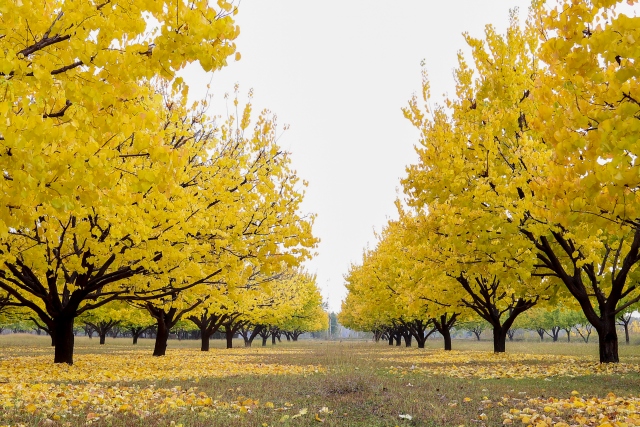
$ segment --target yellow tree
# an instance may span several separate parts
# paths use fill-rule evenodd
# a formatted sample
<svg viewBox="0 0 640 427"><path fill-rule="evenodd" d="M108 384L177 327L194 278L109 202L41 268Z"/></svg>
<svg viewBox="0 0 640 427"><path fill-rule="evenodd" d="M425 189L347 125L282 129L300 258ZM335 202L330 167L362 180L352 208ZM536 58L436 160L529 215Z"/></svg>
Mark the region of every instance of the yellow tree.
<svg viewBox="0 0 640 427"><path fill-rule="evenodd" d="M211 334L221 325L228 329L237 316L235 305L242 305L243 289L254 286L255 279L266 280L288 266L294 266L309 257L316 240L311 233L312 216L305 217L298 210L304 195L304 186L291 168L289 154L281 150L277 143L277 127L274 116L265 110L254 124L251 119L251 104L247 103L240 113L229 116L213 138L216 142L195 170L194 183L198 195L185 201L193 212L187 216L189 223L200 217L202 223L185 236L186 241L193 241L202 248L197 257L190 253L193 264L203 266L212 271L203 281L184 265L177 267L183 276L178 278L169 274L174 286L186 287L198 282L186 292L172 293L163 299L146 301L140 303L157 321L158 331L153 355L160 356L165 354L169 330L184 316L201 306L207 309L204 318L195 316L203 335L203 351L208 349L208 341L204 335ZM162 272L154 279L161 282L168 277ZM239 104L236 91L234 106Z"/></svg>
<svg viewBox="0 0 640 427"><path fill-rule="evenodd" d="M640 130L640 52L637 42L640 38L640 17L624 15L625 2L616 0L572 1L559 0L556 7L541 9L538 19L541 38L540 59L545 63L532 94L539 108L529 121L551 152L546 173L531 178L531 201L516 214L523 222L522 232L535 244L540 262L537 273L551 277L573 296L598 334L600 362L618 362L618 338L616 330L616 317L640 299L640 290L637 285L640 256L640 208L638 188L639 165L637 161ZM630 6L638 5L636 0L626 1Z"/></svg>
<svg viewBox="0 0 640 427"><path fill-rule="evenodd" d="M532 24L521 29L514 11L506 35L500 36L491 26L487 26L484 41L464 35L472 50L473 64L469 65L461 53L456 74L456 97L445 101L445 107L429 108L429 85L425 73L422 88L422 106L416 95L404 111L405 115L422 134L418 148L419 163L408 168L408 176L403 182L409 205L418 211L423 231L416 235L423 240L419 245L425 251L422 257L436 263L445 274L456 281L449 293L453 302L462 295L460 302L491 324L494 331L494 352L504 352L506 335L517 316L537 303L548 284L531 275L535 259L533 245L519 233L519 223L512 212L528 190L527 185L546 152L537 150L526 122L536 107L528 98L538 69L536 56L537 36Z"/></svg>
<svg viewBox="0 0 640 427"><path fill-rule="evenodd" d="M299 336L304 333L321 331L328 329L328 313L323 310L322 303L322 297L317 285L315 276L303 271L299 271L293 274L291 287L296 297L289 302L293 309L274 322L282 333L284 333L288 340L297 341ZM281 310L275 309L276 314Z"/></svg>
<svg viewBox="0 0 640 427"><path fill-rule="evenodd" d="M184 235L196 235L204 220L186 221L193 212L186 201L196 194L193 166L206 150L181 121L182 109L168 107L156 89L187 64L197 61L207 72L221 67L236 49L232 42L239 32L231 17L232 5L221 0L215 8L199 0L181 8L163 1L129 2L114 1L57 1L39 3L3 2L0 6L0 123L0 136L3 202L0 208L0 287L14 299L33 311L55 336L55 362L73 363L73 320L79 315L114 300L128 297L153 298L175 291L170 280L131 280L135 276L171 270L186 260L195 283L216 272L194 262L205 245L184 241ZM175 80L174 89L181 90L179 80Z"/></svg>

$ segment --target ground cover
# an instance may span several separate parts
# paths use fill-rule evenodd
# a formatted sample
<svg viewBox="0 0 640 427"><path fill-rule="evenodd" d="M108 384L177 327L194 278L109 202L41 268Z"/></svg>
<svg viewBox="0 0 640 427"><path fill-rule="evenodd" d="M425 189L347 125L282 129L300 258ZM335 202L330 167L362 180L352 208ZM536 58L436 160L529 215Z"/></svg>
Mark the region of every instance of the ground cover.
<svg viewBox="0 0 640 427"><path fill-rule="evenodd" d="M157 425L162 426L312 426L494 426L498 425L567 426L640 426L640 350L634 345L621 347L622 364L613 367L596 364L597 346L578 343L509 343L507 355L493 355L490 342L454 341L454 352L441 351L441 341L429 340L426 349L391 347L383 343L302 341L263 347L224 349L222 342L213 341L210 353L200 352L196 341L171 341L167 357L151 357L152 341L142 339L137 347L127 339L111 339L102 347L95 339L77 338L76 363L72 366L52 365L52 352L46 337L5 335L0 338L0 425L105 426Z"/></svg>

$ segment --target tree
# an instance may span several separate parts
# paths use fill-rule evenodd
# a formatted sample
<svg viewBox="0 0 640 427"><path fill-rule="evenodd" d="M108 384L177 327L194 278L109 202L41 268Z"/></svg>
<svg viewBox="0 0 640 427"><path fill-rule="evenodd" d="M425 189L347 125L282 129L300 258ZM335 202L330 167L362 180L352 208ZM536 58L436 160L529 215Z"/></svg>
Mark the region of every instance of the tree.
<svg viewBox="0 0 640 427"><path fill-rule="evenodd" d="M77 318L80 322L92 328L99 336L99 344L104 345L108 333L121 324L123 318L128 307L123 302L113 302L90 311Z"/></svg>
<svg viewBox="0 0 640 427"><path fill-rule="evenodd" d="M536 246L539 261L538 274L553 278L553 283L562 286L576 301L598 334L600 363L619 362L616 317L631 305L640 300L636 269L640 256L639 205L637 201L637 164L633 160L637 154L631 141L637 140L639 130L637 116L640 109L639 54L634 42L640 35L640 17L632 17L616 12L623 1L572 2L561 0L556 8L541 8L539 18L542 43L538 56L547 64L541 71L532 94L540 107L535 115L530 116L529 123L547 147L550 156L543 174L532 176L530 200L515 216L522 218L522 231Z"/></svg>
<svg viewBox="0 0 640 427"><path fill-rule="evenodd" d="M16 35L0 38L0 48L6 53L0 69L0 139L3 145L0 166L4 173L3 204L0 210L0 256L4 267L0 273L0 287L22 305L31 309L50 331L55 341L55 362L73 363L73 325L76 317L116 299L154 297L166 294L166 283L131 279L152 272L167 271L194 254L178 237L196 233L191 226L200 228L202 221L185 222L191 212L173 201L177 195L184 204L187 194L195 194L188 165L199 148L190 145L177 117L164 104L156 88L173 80L175 89L185 89L174 74L190 62L198 62L207 72L222 67L236 48L232 42L239 32L233 21L231 4L220 0L218 10L203 2L177 9L162 2L121 4L116 0L107 2L52 1L23 7L18 3L2 4L0 34ZM152 32L147 31L148 22L175 22L175 25L162 25Z"/></svg>
<svg viewBox="0 0 640 427"><path fill-rule="evenodd" d="M445 288L450 293L441 295L453 302L461 295L460 304L489 322L494 330L494 352L504 352L507 332L518 316L538 303L549 285L532 274L535 261L534 248L525 236L519 235L518 225L511 212L513 200L517 200L527 184L528 176L520 171L529 160L539 157L531 145L526 144L528 129L525 116L536 107L527 101L538 66L535 54L537 42L536 30L530 25L521 30L514 12L506 36L499 36L491 26L487 26L484 41L465 34L467 44L472 48L473 66L469 66L461 53L456 73L456 97L445 101L445 106L432 109L429 105L429 81L424 73L422 89L423 106L416 95L403 113L421 133L418 151L419 163L407 167L408 175L403 184L409 206L415 210L416 224L421 231L416 239L425 250L420 259L427 260L448 277Z"/></svg>
<svg viewBox="0 0 640 427"><path fill-rule="evenodd" d="M482 332L489 326L485 320L480 318L481 319L471 319L460 323L461 330L462 329L473 333L478 341L480 341Z"/></svg>

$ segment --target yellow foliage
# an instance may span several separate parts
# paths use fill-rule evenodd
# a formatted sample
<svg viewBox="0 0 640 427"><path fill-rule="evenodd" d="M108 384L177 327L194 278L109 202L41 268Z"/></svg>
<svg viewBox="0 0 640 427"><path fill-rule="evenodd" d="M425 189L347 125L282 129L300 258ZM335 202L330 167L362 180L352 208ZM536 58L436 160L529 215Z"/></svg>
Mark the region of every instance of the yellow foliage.
<svg viewBox="0 0 640 427"><path fill-rule="evenodd" d="M169 351L166 357L158 358L141 351L124 351L106 355L87 354L77 356L75 365L58 364L52 365L47 356L22 357L9 353L3 353L0 363L0 408L5 411L22 411L50 416L64 417L80 411L87 412L87 420L95 419L119 412L132 414L141 417L164 413L184 407L194 411L207 412L224 409L245 412L259 406L259 401L241 396L235 401L225 402L214 399L194 387L184 390L179 387L161 388L154 386L120 385L124 383L140 381L197 380L204 378L249 375L311 375L325 370L319 366L280 365L266 362L264 358L270 351L227 351L222 354L187 350ZM268 401L263 408L274 409L274 404Z"/></svg>

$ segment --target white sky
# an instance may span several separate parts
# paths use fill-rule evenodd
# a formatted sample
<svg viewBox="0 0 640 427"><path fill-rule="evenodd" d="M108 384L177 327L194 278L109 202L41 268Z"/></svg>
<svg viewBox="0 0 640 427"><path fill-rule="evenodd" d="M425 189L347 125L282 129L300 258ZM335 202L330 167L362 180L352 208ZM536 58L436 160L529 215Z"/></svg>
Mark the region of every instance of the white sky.
<svg viewBox="0 0 640 427"><path fill-rule="evenodd" d="M289 124L290 128L280 139L281 146L291 153L298 175L309 182L303 211L318 213L313 233L321 239L315 258L306 265L309 272L317 274L319 285L332 310L337 312L346 293L343 277L351 264L360 262L363 248L375 245L374 229L379 231L390 217L396 217L394 203L406 166L418 160L413 149L419 137L401 111L413 93L421 91L420 62L424 59L430 76L432 93L439 102L443 93L453 93L454 82L452 73L457 64L456 52L465 48L462 31L481 38L485 24L491 23L502 32L508 24L509 9L517 6L524 21L530 0L400 0L392 3L372 0L242 0L236 18L242 32L236 42L243 59L214 74L211 87L214 97L221 102L225 92L233 93L233 84L240 83L242 93L254 88L254 112L267 108L276 113L280 124ZM211 77L192 67L185 75L192 97L203 96Z"/></svg>

